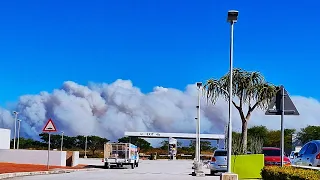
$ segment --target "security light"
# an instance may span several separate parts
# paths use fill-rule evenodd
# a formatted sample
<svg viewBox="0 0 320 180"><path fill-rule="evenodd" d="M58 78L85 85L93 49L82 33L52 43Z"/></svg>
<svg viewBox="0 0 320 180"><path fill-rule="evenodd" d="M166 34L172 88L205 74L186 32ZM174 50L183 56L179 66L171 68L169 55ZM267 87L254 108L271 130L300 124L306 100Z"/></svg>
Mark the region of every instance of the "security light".
<svg viewBox="0 0 320 180"><path fill-rule="evenodd" d="M228 12L228 16L227 21L231 23L233 23L237 22L238 16L238 11L236 10L229 10Z"/></svg>
<svg viewBox="0 0 320 180"><path fill-rule="evenodd" d="M202 85L202 82L197 82L197 86L199 89Z"/></svg>

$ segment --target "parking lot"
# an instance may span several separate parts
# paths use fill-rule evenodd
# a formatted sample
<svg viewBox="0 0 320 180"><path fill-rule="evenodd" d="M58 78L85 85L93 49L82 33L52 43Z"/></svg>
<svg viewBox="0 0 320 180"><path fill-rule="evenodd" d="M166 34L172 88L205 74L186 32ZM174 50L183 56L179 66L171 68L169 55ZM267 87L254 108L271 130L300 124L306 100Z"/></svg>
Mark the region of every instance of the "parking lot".
<svg viewBox="0 0 320 180"><path fill-rule="evenodd" d="M95 171L86 171L76 172L65 174L44 175L15 178L16 180L20 179L27 180L57 180L55 179L64 180L74 179L78 180L95 179L100 180L108 178L108 179L123 180L149 180L151 179L156 180L173 179L178 180L199 179L206 179L217 180L220 178L217 176L210 176L209 173L210 173L209 169L204 168L205 173L207 174L206 177L197 177L190 175L193 171L191 167L192 167L192 161L188 160L178 160L174 161L162 160L157 160L153 161L147 160L141 162L138 167L134 169L130 169L129 167L125 167L122 169L102 169L99 165L102 165L100 160L81 160L81 162L88 162L89 165L97 165Z"/></svg>

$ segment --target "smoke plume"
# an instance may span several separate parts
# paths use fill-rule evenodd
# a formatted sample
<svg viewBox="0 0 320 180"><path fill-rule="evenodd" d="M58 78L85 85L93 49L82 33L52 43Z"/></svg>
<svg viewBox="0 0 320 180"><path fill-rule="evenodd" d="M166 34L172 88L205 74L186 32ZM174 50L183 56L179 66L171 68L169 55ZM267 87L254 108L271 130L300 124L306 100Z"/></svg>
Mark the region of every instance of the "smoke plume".
<svg viewBox="0 0 320 180"><path fill-rule="evenodd" d="M11 110L19 111L19 117L22 121L21 126L21 134L26 137L37 138L47 120L50 118L54 121L59 131L64 131L66 135L72 136L79 135L98 135L113 140L123 136L125 131L140 131L173 132L180 132L191 133L195 132L195 123L197 99L197 89L195 85L187 85L184 92L173 88L155 87L152 92L145 94L141 92L139 88L134 86L130 80L117 80L110 84L104 84L91 83L87 86L80 85L71 81L64 82L61 88L53 90L52 93L42 92L36 95L25 95L20 97L14 109L9 109L0 108L0 127L7 128L13 128L14 124L14 120ZM203 97L201 107L201 131L205 133L224 133L225 128L228 116L228 103L221 99L214 105L208 103ZM318 113L320 110L320 103L316 99L290 95L300 113L300 116L285 116L285 128L294 128L298 130L308 125L320 125ZM264 125L271 129L280 129L280 116L265 116L263 111L257 109L253 114L248 126L259 125ZM233 126L234 130L239 131L241 127L240 119L237 111L233 108Z"/></svg>

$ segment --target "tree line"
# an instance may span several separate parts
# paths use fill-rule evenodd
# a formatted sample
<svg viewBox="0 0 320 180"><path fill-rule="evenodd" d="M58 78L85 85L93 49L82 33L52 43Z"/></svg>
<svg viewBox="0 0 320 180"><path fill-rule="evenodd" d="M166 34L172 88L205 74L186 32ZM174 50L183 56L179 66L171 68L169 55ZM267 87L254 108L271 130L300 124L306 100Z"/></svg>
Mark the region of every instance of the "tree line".
<svg viewBox="0 0 320 180"><path fill-rule="evenodd" d="M254 137L262 139L263 146L268 147L280 147L280 140L281 134L280 130L270 130L263 126L255 126L248 129L248 138ZM153 152L157 150L163 152L167 152L169 143L166 139L160 143L160 147L156 148L152 147L150 143L142 138L134 137L122 137L117 140L117 142L126 143L131 143L136 145L140 148L140 152L147 153ZM47 149L48 145L48 133L39 133L40 141L24 138L20 138L19 147L21 149ZM301 131L297 133L297 137L296 138L299 143L302 144L312 140L319 139L320 135L320 126L308 126L301 129ZM63 136L63 150L85 150L85 141L86 137L81 135L77 136ZM87 136L87 150L92 152L91 153L93 156L97 150L103 150L105 142L106 143L111 141L106 138L97 136ZM296 133L295 129L285 129L285 148L287 152L291 151L294 147L293 148L292 136ZM191 139L189 145L184 145L178 141L178 153L185 153L194 154L195 148L195 141ZM52 134L50 139L51 143L51 148L60 150L61 144L61 134ZM210 141L201 141L201 151L212 151L217 147L212 147ZM233 138L241 137L241 133L233 132ZM13 141L11 141L12 145L13 147Z"/></svg>

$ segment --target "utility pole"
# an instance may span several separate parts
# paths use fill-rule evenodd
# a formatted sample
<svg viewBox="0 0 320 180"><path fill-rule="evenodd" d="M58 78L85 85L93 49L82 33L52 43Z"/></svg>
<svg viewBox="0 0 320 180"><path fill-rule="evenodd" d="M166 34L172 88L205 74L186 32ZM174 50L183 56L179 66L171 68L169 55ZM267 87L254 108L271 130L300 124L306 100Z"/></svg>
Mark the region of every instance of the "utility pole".
<svg viewBox="0 0 320 180"><path fill-rule="evenodd" d="M17 111L13 111L14 116L15 114L14 123L14 134L13 145L13 149L16 149L16 136L17 132L16 134L17 128L17 118L19 113Z"/></svg>
<svg viewBox="0 0 320 180"><path fill-rule="evenodd" d="M17 149L19 149L19 145L20 135L20 127L21 121L22 120L18 119L18 130L17 143Z"/></svg>
<svg viewBox="0 0 320 180"><path fill-rule="evenodd" d="M87 136L85 136L85 153L84 158L87 158L87 153L86 155L87 149Z"/></svg>
<svg viewBox="0 0 320 180"><path fill-rule="evenodd" d="M62 130L61 135L61 152L63 149L63 144L64 132Z"/></svg>
<svg viewBox="0 0 320 180"><path fill-rule="evenodd" d="M228 130L228 150L227 159L228 159L227 163L227 167L228 173L231 173L231 165L232 139L232 103L233 83L233 55L234 29L234 25L237 21L238 17L238 11L233 10L229 10L231 11L228 11L228 16L227 20L230 24L230 56L229 63L230 67L229 74L230 72L229 83L229 111Z"/></svg>

